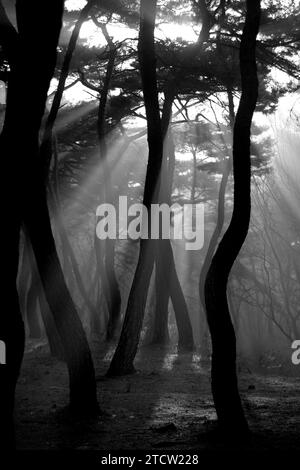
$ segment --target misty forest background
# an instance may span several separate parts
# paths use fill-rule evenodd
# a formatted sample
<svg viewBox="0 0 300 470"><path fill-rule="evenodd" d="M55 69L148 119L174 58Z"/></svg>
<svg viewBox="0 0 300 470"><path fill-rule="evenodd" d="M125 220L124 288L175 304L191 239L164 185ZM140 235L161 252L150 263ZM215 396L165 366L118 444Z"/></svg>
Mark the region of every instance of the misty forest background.
<svg viewBox="0 0 300 470"><path fill-rule="evenodd" d="M1 444L22 449L66 448L87 449L157 448L194 449L235 444L243 436L243 446L297 448L300 426L299 403L299 368L291 362L293 340L300 340L300 240L299 81L300 1L180 0L92 0L42 1L0 1L0 115L1 129L3 248L9 258L3 267L1 337L7 348L7 365L0 368L1 390ZM96 235L96 207L105 201L117 206L119 196L128 196L128 203L205 204L204 248L189 252L181 240L99 240Z"/></svg>

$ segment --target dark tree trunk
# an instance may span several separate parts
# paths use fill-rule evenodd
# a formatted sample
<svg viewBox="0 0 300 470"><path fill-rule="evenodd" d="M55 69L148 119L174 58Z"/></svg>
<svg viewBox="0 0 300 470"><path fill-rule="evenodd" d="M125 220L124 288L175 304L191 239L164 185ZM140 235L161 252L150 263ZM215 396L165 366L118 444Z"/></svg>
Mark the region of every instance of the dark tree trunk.
<svg viewBox="0 0 300 470"><path fill-rule="evenodd" d="M30 268L30 259L28 251L28 243L26 242L26 238L24 235L24 244L21 261L19 267L19 301L23 309L23 318L27 324L29 332L29 337L33 339L37 339L41 337L42 333L38 310L38 279L35 272ZM29 278L29 284L27 283ZM24 295L24 301L22 298Z"/></svg>
<svg viewBox="0 0 300 470"><path fill-rule="evenodd" d="M44 293L42 289L40 289L38 299L41 315L45 329L46 335L48 342L51 356L52 356L61 361L65 361L64 354L64 349L59 335L50 310L45 297Z"/></svg>
<svg viewBox="0 0 300 470"><path fill-rule="evenodd" d="M182 352L183 351L194 351L194 345L193 332L191 323L186 302L181 285L180 284L176 269L173 253L173 251L170 255L171 268L170 273L171 282L170 287L171 300L173 305L175 316L178 332L178 350ZM171 245L169 242L169 250L173 250Z"/></svg>
<svg viewBox="0 0 300 470"><path fill-rule="evenodd" d="M158 345L167 345L170 340L168 327L170 288L170 278L171 262L170 255L173 259L173 252L169 240L159 239L156 244L155 269L155 295L156 301L155 306L153 330L151 344ZM164 94L164 103L162 113L162 131L164 143L164 150L161 175L161 182L159 198L159 202L169 204L171 199L171 191L169 191L170 185L168 183L173 176L169 175L168 169L169 149L169 139L168 130L172 114L172 107L175 96L175 88L173 83L171 82Z"/></svg>
<svg viewBox="0 0 300 470"><path fill-rule="evenodd" d="M169 257L166 253L166 249L169 245L169 240L159 240L157 248L155 263L156 267L155 272L155 303L154 320L152 332L151 344L164 346L170 343L170 339L168 326L169 314L170 283L170 261Z"/></svg>
<svg viewBox="0 0 300 470"><path fill-rule="evenodd" d="M5 272L2 301L10 307L9 311L1 315L0 338L6 344L6 364L0 366L1 381L0 394L1 429L0 444L8 447L13 445L13 424L12 417L14 402L14 391L22 359L24 346L24 328L19 309L16 285L19 257L19 241L21 222L21 217L24 213L24 207L28 201L24 190L31 181L26 179L31 173L31 165L27 165L27 152L34 161L38 154L38 135L45 104L49 83L53 73L56 55L56 49L61 23L63 4L62 0L49 3L47 11L47 27L44 26L44 16L35 18L40 11L39 2L28 2L17 0L16 4L18 27L18 35L11 25L7 28L9 33L2 38L2 44L4 52L10 63L11 70L9 78L5 119L0 143L3 157L3 170L5 175L14 175L15 188L13 197L8 200L5 196L5 187L1 184L2 198L5 202L3 210L7 228L4 232L4 245L9 257ZM45 75L44 80L40 83L40 73L36 82L27 70L28 62L28 55L36 41L36 36L41 32L44 27L40 40L45 36L45 42L35 48L40 54L39 68L41 75ZM24 88L31 100L28 110L24 105ZM42 50L46 45L46 51Z"/></svg>
<svg viewBox="0 0 300 470"><path fill-rule="evenodd" d="M115 271L114 261L115 259L115 240L107 239L105 246L106 247L105 254L105 273L107 281L107 289L106 296L109 314L107 328L107 332L106 339L109 341L116 339L117 332L120 324L121 306L121 295L120 290Z"/></svg>
<svg viewBox="0 0 300 470"><path fill-rule="evenodd" d="M0 364L0 449L1 454L6 450L11 449L14 445L13 413L15 388L23 356L25 335L24 332L24 326L19 306L16 283L18 268L20 222L20 211L18 198L19 194L18 182L15 181L14 196L9 198L7 196L11 190L3 180L1 184L2 215L3 219L7 225L2 232L2 244L5 254L2 261L1 300L3 304L0 317L0 340L5 347L6 353L6 364ZM6 135L2 134L0 141L0 151L2 158L2 167L3 175L15 175L15 170L12 158L13 141Z"/></svg>
<svg viewBox="0 0 300 470"><path fill-rule="evenodd" d="M220 237L223 229L225 218L225 199L228 180L232 167L232 158L228 159L224 158L222 163L223 165L222 177L219 189L218 200L217 222L211 238L209 244L200 274L200 300L204 310L205 310L205 302L204 287L207 274ZM232 89L227 86L227 93L229 109L229 117L230 127L233 134L235 115L233 97ZM223 142L227 148L224 138Z"/></svg>
<svg viewBox="0 0 300 470"><path fill-rule="evenodd" d="M70 404L77 412L95 412L98 407L96 397L96 384L93 364L87 340L65 282L57 254L48 211L46 190L44 182L44 166L39 157L39 132L50 82L53 75L56 59L56 49L62 22L63 0L48 2L42 10L38 1L27 2L20 0L16 4L18 28L18 38L14 64L9 83L7 105L3 134L6 144L6 151L8 155L8 147L13 141L13 153L9 147L9 153L14 161L14 174L17 166L17 187L20 188L19 199L26 228L29 235L47 300L64 347L64 355L68 365L70 381ZM32 44L36 44L34 62L38 66L28 75L28 54L32 49ZM24 88L30 98L30 105L26 108L22 105L24 97ZM44 11L47 11L47 21L45 21Z"/></svg>
<svg viewBox="0 0 300 470"><path fill-rule="evenodd" d="M39 306L42 320L44 325L47 338L49 345L51 355L56 358L63 361L64 359L64 355L62 343L57 331L53 318L48 306L42 286L33 251L30 242L25 235L25 243L24 250L27 254L26 256L29 268L30 268L31 276L36 286L37 301Z"/></svg>
<svg viewBox="0 0 300 470"><path fill-rule="evenodd" d="M168 244L163 255L167 257L167 262L170 267L169 278L170 276L170 296L174 310L176 323L178 331L178 349L181 350L190 351L194 349L194 343L192 327L190 319L187 305L181 285L176 271L176 267L172 247L170 240L167 240ZM169 178L166 184L170 197L169 199L171 204L171 199L173 176L175 165L175 150L172 135L169 142L169 153L168 168Z"/></svg>
<svg viewBox="0 0 300 470"><path fill-rule="evenodd" d="M27 293L29 284L30 276L30 270L27 249L26 251L26 246L25 237L21 237L20 249L22 245L22 252L20 256L18 275L18 279L17 283L18 289L19 302L23 319L26 315L26 311Z"/></svg>
<svg viewBox="0 0 300 470"><path fill-rule="evenodd" d="M226 292L229 273L247 235L250 220L251 202L251 172L250 145L251 123L256 104L258 91L258 83L256 65L256 38L258 33L260 18L260 0L247 0L247 7L246 20L243 32L240 49L240 61L242 85L242 94L234 126L233 147L234 201L232 220L215 253L205 281L205 298L207 318L212 340L212 392L220 427L225 431L231 431L238 435L248 431L248 426L244 414L238 389L236 369L236 340L227 302Z"/></svg>
<svg viewBox="0 0 300 470"><path fill-rule="evenodd" d="M1 185L1 191L2 201L5 201L2 208L2 215L8 225L3 232L2 237L2 245L7 253L2 260L3 277L1 283L1 297L3 305L0 317L0 341L4 343L6 351L6 364L0 364L0 446L1 451L7 450L14 446L13 415L15 388L22 360L24 348L24 327L18 301L18 294L16 286L16 282L18 267L18 249L19 241L20 221L18 213L17 198L15 204L11 201L7 201L7 196ZM1 155L9 155L5 151L9 148L11 152L11 145L6 146L2 136L0 143ZM14 174L11 172L5 173L9 166L2 161L2 169L5 174Z"/></svg>
<svg viewBox="0 0 300 470"><path fill-rule="evenodd" d="M174 310L178 333L178 346L180 350L192 350L194 346L193 334L187 306L177 273L172 246L170 240L159 239L156 244L156 251L155 262L156 266L155 277L156 302L153 331L152 344L166 345L169 341L168 322L169 313L168 309L169 303L169 299L171 298ZM166 91L162 116L162 130L164 141L164 159L162 169L162 179L160 191L159 202L171 205L171 198L173 177L175 162L175 152L173 138L168 132L169 125L172 114L172 107L175 95L175 88L172 81Z"/></svg>
<svg viewBox="0 0 300 470"><path fill-rule="evenodd" d="M159 108L156 72L156 60L154 34L157 0L141 0L140 13L140 26L138 51L145 107L146 111L149 153L144 192L143 203L148 210L148 216L152 212L150 210L152 203L158 201L158 197L160 185L160 175L163 157L163 141ZM133 362L137 351L144 315L149 283L154 264L155 246L151 239L141 239L139 257L129 297L123 325L119 342L108 371L108 375L119 375L132 373L134 369ZM151 228L151 221L148 217L148 227Z"/></svg>
<svg viewBox="0 0 300 470"><path fill-rule="evenodd" d="M29 337L33 339L37 339L41 337L42 333L40 324L39 320L38 307L38 286L37 281L32 272L31 280L29 288L27 295L26 310L26 316L28 324L29 333Z"/></svg>
<svg viewBox="0 0 300 470"><path fill-rule="evenodd" d="M70 382L70 405L79 412L91 412L97 410L95 374L90 351L83 328L76 311L73 301L67 288L57 253L54 239L52 234L46 199L45 187L41 183L38 187L32 186L28 196L28 203L30 203L25 210L25 221L32 245L45 294L47 302L53 315L56 327L61 339L64 349L64 356L68 366ZM35 175L35 181L41 181L41 173ZM32 176L35 171L32 167Z"/></svg>
<svg viewBox="0 0 300 470"><path fill-rule="evenodd" d="M223 160L223 170L222 177L219 189L218 200L217 222L210 240L201 270L200 275L199 287L200 301L204 312L206 312L205 301L205 281L215 252L222 232L225 218L225 198L228 179L231 169L232 163L228 160ZM201 354L203 358L207 358L209 355L209 341L207 324L204 316L203 321L203 327L201 345ZM203 316L205 313L201 312Z"/></svg>

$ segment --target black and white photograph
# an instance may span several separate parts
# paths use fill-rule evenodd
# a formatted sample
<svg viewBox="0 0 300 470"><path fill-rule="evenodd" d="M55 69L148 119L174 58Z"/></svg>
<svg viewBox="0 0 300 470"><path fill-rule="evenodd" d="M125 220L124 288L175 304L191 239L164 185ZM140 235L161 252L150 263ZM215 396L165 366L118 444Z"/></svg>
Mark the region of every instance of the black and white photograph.
<svg viewBox="0 0 300 470"><path fill-rule="evenodd" d="M147 465L184 465L206 469L213 458L239 458L240 470L252 456L300 456L300 0L0 0L0 92L1 222L0 403L0 457L7 453L23 462L63 463L63 458L91 469L116 465L131 469Z"/></svg>

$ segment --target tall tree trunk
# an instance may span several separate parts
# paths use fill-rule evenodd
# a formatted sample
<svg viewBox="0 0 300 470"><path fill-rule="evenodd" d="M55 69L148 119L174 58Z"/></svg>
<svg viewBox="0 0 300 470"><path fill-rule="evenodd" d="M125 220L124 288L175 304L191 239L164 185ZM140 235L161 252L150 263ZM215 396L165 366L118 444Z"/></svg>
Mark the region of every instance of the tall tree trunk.
<svg viewBox="0 0 300 470"><path fill-rule="evenodd" d="M205 301L205 281L215 252L222 232L225 218L225 197L227 184L232 165L231 161L224 159L223 162L223 170L222 177L219 189L218 200L217 222L210 240L201 270L200 275L199 287L200 301L204 312L206 312ZM207 357L209 353L209 341L207 328L207 324L204 316L203 321L203 327L201 345L200 344L202 357ZM203 311L201 315L204 315Z"/></svg>
<svg viewBox="0 0 300 470"><path fill-rule="evenodd" d="M14 446L13 415L15 388L23 356L25 335L23 322L19 306L16 282L18 267L18 253L20 224L17 189L11 201L7 201L7 193L1 184L1 193L2 201L5 201L2 208L2 215L6 223L8 224L2 234L2 243L6 253L2 260L2 269L3 275L1 283L1 300L3 304L0 317L0 336L1 346L4 346L6 354L6 364L0 364L0 420L1 424L0 429L0 450L6 450ZM5 155L2 162L2 168L3 174L9 175L13 175L13 166L4 161L12 150L10 143L4 141L4 136L1 136L0 143L0 149L2 157Z"/></svg>
<svg viewBox="0 0 300 470"><path fill-rule="evenodd" d="M121 295L115 271L115 240L107 238L104 242L95 237L96 249L98 252L98 260L100 264L100 270L102 282L102 288L108 311L108 319L106 339L109 341L115 339L117 330L120 322L121 304ZM105 121L107 103L111 80L113 72L117 51L108 33L105 25L101 25L102 32L108 43L109 49L109 58L103 88L100 93L97 128L102 169L103 179L103 198L105 203L113 203L113 197L110 171L107 159L108 155L106 138Z"/></svg>
<svg viewBox="0 0 300 470"><path fill-rule="evenodd" d="M170 258L168 261L170 268L169 277L170 275L170 296L174 311L178 334L178 349L184 351L190 351L194 349L194 345L193 332L187 305L176 269L175 261L172 246L170 240L167 240L168 244L165 251L166 256ZM173 177L175 166L175 150L173 138L171 133L169 144L169 151L168 168L169 178L166 184L170 197L170 204L171 202L171 198Z"/></svg>
<svg viewBox="0 0 300 470"><path fill-rule="evenodd" d="M258 88L258 82L256 66L256 38L258 33L260 18L260 0L247 0L247 13L240 46L240 62L242 86L242 93L234 127L233 146L234 202L232 218L228 228L221 241L213 257L205 282L205 298L207 318L212 340L212 391L220 428L238 434L248 431L248 426L244 414L238 389L236 369L236 338L229 311L226 293L229 273L247 235L250 220L251 204L251 170L250 147L251 123L257 100Z"/></svg>
<svg viewBox="0 0 300 470"><path fill-rule="evenodd" d="M6 133L2 133L0 140L0 151L2 158L2 167L3 175L14 179L14 195L8 198L11 188L2 181L1 185L2 215L3 219L7 225L2 232L2 246L5 252L2 262L1 301L3 304L0 316L0 337L1 345L5 350L6 360L4 364L0 363L0 451L11 449L14 445L13 413L15 388L23 356L25 335L24 330L24 326L19 306L18 295L16 284L18 270L19 252L20 215L19 198L21 194L19 191L18 180L14 178L15 173L15 165L13 162L13 157L16 137L12 138Z"/></svg>
<svg viewBox="0 0 300 470"><path fill-rule="evenodd" d="M36 48L43 58L45 53L48 62L42 59L39 63L40 71L48 77L42 82L32 80L32 74L27 74L28 54L36 40L36 35L44 25L44 17L36 18L37 13L41 11L37 1L29 3L21 0L17 0L16 7L19 33L17 33L4 15L8 25L8 35L4 36L2 44L4 52L10 63L11 70L8 83L7 104L4 124L0 142L3 158L3 172L8 176L14 175L15 186L14 191L14 197L7 199L4 185L1 185L1 195L5 203L3 210L7 228L4 232L4 245L10 257L8 263L4 266L5 272L2 301L11 309L0 316L0 339L4 342L6 349L6 364L0 365L0 377L1 381L0 394L1 433L0 440L1 446L9 447L13 445L13 425L12 416L14 404L14 394L24 349L24 328L19 309L16 285L19 257L19 240L22 214L20 211L28 201L24 189L30 181L26 181L28 174L26 151L33 159L38 153L38 135L50 80L54 69L57 45L63 9L63 0L49 3L47 11L47 21L45 31L45 42L41 43L46 47L46 51L37 45ZM24 87L31 99L30 108L26 109L22 104ZM37 22L37 28L31 26L34 17Z"/></svg>
<svg viewBox="0 0 300 470"><path fill-rule="evenodd" d="M218 198L218 203L217 220L215 228L211 237L205 257L200 274L199 290L200 294L200 301L203 309L203 313L206 318L205 311L205 281L213 256L215 252L223 229L225 218L225 200L227 184L232 167L232 156L228 159L224 158L222 164L223 166L222 177L219 189ZM232 87L227 84L227 93L229 113L229 119L230 127L233 136L235 114ZM203 318L203 327L201 345L201 354L205 359L209 354L209 349L208 326L205 318ZM228 149L224 138L222 138L226 150ZM219 132L221 129L218 122Z"/></svg>
<svg viewBox="0 0 300 470"><path fill-rule="evenodd" d="M16 167L20 192L19 204L21 205L24 222L30 238L47 300L64 347L64 355L68 364L70 383L70 403L74 411L91 413L97 410L95 374L91 355L84 331L65 283L54 240L48 211L46 190L44 182L44 166L39 157L39 132L50 82L53 75L56 59L56 51L61 25L63 9L63 0L48 2L41 11L38 0L29 3L24 0L18 0L16 5L18 28L18 40L15 63L10 78L7 107L3 132L7 145L13 141L13 152L9 149ZM32 49L32 44L36 44L34 62L37 66L33 73L27 74L28 54ZM22 107L24 88L30 97L30 107L26 108ZM47 22L44 17L44 11L47 11Z"/></svg>
<svg viewBox="0 0 300 470"><path fill-rule="evenodd" d="M168 344L170 340L168 327L169 311L170 285L170 278L171 262L170 255L173 259L173 252L169 240L163 240L160 233L160 238L156 244L155 267L155 295L156 301L155 305L154 320L151 344L158 345L164 345ZM164 103L162 113L162 131L164 143L164 150L161 175L161 182L159 198L159 202L170 204L171 196L169 181L170 176L168 171L169 149L169 143L170 137L168 133L169 125L172 118L172 107L175 96L175 88L174 83L170 82L164 94Z"/></svg>
<svg viewBox="0 0 300 470"><path fill-rule="evenodd" d="M149 154L145 183L143 203L148 211L148 230L151 231L151 204L157 201L160 187L160 175L163 157L163 140L159 107L156 71L156 60L154 34L157 0L141 0L140 9L140 25L138 51L145 107L146 111ZM140 251L137 266L129 296L126 312L119 342L108 371L108 375L118 375L132 373L134 369L133 363L137 350L142 327L148 290L146 288L149 284L154 264L155 250L155 243L150 239L140 239Z"/></svg>
<svg viewBox="0 0 300 470"><path fill-rule="evenodd" d="M169 342L168 321L169 312L168 309L170 297L173 305L178 332L178 346L180 350L192 350L194 346L193 334L187 306L177 273L172 246L169 239L159 239L156 244L156 251L155 262L156 266L155 275L156 302L153 331L152 344L165 344ZM164 159L162 169L162 179L160 191L159 202L171 205L171 200L173 176L175 163L175 151L173 137L168 131L169 125L172 115L172 107L175 95L175 88L172 81L166 91L162 115L162 130L164 142Z"/></svg>
<svg viewBox="0 0 300 470"><path fill-rule="evenodd" d="M211 237L204 261L202 267L200 275L200 300L204 310L205 310L205 300L204 289L205 281L213 256L215 252L223 229L225 218L225 199L228 180L232 167L232 158L228 159L224 158L222 164L223 166L222 177L219 189L218 198L218 203L217 220L215 228ZM229 117L230 127L233 135L234 127L235 114L232 90L228 85L227 90L229 112ZM225 140L222 141L225 145Z"/></svg>

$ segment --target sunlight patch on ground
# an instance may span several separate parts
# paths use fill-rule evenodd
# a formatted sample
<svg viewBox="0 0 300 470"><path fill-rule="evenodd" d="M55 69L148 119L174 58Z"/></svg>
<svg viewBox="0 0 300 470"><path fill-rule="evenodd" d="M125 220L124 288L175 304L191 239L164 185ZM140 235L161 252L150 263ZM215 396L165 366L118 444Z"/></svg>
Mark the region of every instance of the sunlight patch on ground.
<svg viewBox="0 0 300 470"><path fill-rule="evenodd" d="M203 368L200 361L201 361L201 355L197 353L195 353L193 354L192 363L192 368L197 372L203 372Z"/></svg>
<svg viewBox="0 0 300 470"><path fill-rule="evenodd" d="M216 416L212 400L205 400L195 399L193 403L191 403L192 399L190 394L180 394L180 398L178 394L165 394L159 398L158 402L154 406L150 423L153 427L162 424L163 421L165 423L169 421L177 423L182 419L185 420L189 418L199 422L215 420ZM195 401L200 402L195 410Z"/></svg>
<svg viewBox="0 0 300 470"><path fill-rule="evenodd" d="M178 358L178 354L176 353L170 353L172 354L168 354L165 356L163 364L162 369L167 370L172 370L174 366L174 364L177 358Z"/></svg>

